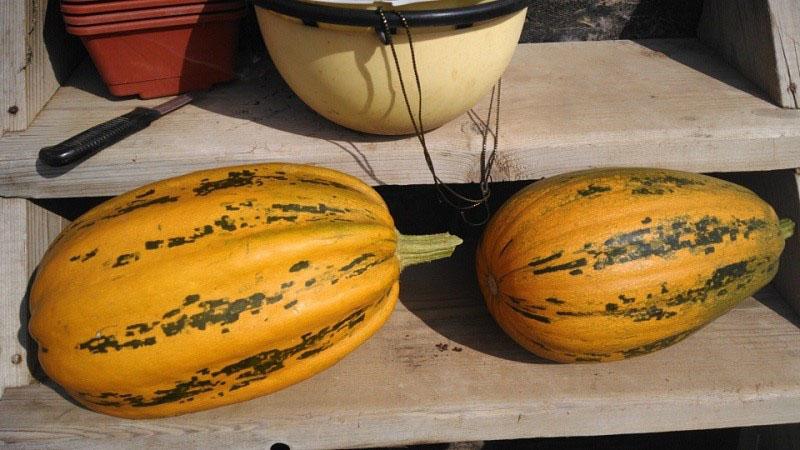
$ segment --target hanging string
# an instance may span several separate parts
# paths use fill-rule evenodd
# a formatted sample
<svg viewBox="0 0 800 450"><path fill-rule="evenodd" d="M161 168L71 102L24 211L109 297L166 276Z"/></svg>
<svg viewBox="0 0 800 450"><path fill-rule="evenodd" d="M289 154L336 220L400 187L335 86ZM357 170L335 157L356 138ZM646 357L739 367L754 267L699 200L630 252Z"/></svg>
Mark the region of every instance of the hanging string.
<svg viewBox="0 0 800 450"><path fill-rule="evenodd" d="M492 167L494 163L498 146L499 129L501 78L491 92L488 115L486 122L482 128L482 148L480 156L480 174L479 187L482 194L477 198L471 198L461 194L442 181L436 173L433 161L425 139L425 131L422 119L422 90L410 27L404 15L398 11L392 11L400 21L404 29L408 40L411 59L418 95L418 104L416 119L412 111L390 27L383 9L379 7L377 12L381 20L382 33L391 50L403 96L412 125L423 150L425 160L433 179L440 199L459 212L463 220L470 225L479 226L484 224L488 221L490 214L488 200L491 194L490 187ZM493 148L487 159L487 143L493 109L495 109L495 130L493 134ZM473 221L467 218L467 213L479 207L483 209L484 215L479 221Z"/></svg>

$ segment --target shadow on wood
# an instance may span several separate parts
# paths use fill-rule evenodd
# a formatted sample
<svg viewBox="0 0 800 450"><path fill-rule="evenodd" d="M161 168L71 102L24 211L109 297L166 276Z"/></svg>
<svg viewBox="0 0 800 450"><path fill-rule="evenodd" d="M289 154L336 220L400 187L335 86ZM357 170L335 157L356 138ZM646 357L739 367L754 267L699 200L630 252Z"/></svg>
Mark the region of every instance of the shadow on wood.
<svg viewBox="0 0 800 450"><path fill-rule="evenodd" d="M636 42L654 52L654 55L667 57L736 89L750 94L761 99L769 101L767 94L761 90L757 86L743 78L737 72L728 70L728 68L717 63L711 63L716 59L714 51L706 47L698 41L680 41L664 40L641 40ZM684 51L690 47L694 50L691 52Z"/></svg>
<svg viewBox="0 0 800 450"><path fill-rule="evenodd" d="M473 264L476 240L469 240L460 246L450 260L432 263L424 268L411 267L402 274L401 279L400 302L430 328L452 343L443 342L437 346L441 352L448 349L458 351L458 346L467 347L497 358L520 362L546 364L553 364L533 355L509 338L493 320L486 307L477 285ZM449 295L443 295L443 285L449 286Z"/></svg>
<svg viewBox="0 0 800 450"><path fill-rule="evenodd" d="M44 22L41 30L43 43L47 54L47 58L56 82L61 85L65 84L79 63L87 58L87 54L79 38L66 33L63 16L60 10L60 1L42 1L33 3L34 14L39 14L35 9L43 6L47 8L44 14ZM30 18L32 22L37 18Z"/></svg>
<svg viewBox="0 0 800 450"><path fill-rule="evenodd" d="M435 186L400 187L396 186L379 186L378 190L385 200L400 231L407 234L425 234L447 231L462 238L465 242L458 247L452 257L420 267L411 267L405 270L401 276L400 300L407 309L444 338L459 346L467 347L495 357L521 362L538 363L550 363L533 355L510 339L493 320L487 309L477 284L474 265L476 248L484 226L471 226L462 220L459 213L440 201ZM495 210L517 191L530 182L507 182L492 184L493 195L490 201L490 213ZM452 186L463 194L474 196L478 194L477 184L461 184ZM448 295L443 295L441 286L449 286ZM452 317L459 317L459 321L453 321Z"/></svg>

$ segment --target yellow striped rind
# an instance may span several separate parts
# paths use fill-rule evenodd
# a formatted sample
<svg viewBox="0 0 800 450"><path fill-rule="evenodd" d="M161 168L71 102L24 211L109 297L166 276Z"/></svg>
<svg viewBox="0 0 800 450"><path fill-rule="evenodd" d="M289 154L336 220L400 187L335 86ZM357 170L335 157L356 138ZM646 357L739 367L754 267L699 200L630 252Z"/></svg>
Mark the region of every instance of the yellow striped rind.
<svg viewBox="0 0 800 450"><path fill-rule="evenodd" d="M724 313L768 283L776 273L784 242L774 210L748 189L712 177L660 169L601 169L564 174L533 184L510 199L493 218L485 232L477 254L477 271L481 289L491 314L511 337L536 355L562 362L610 361L648 353L673 344Z"/></svg>
<svg viewBox="0 0 800 450"><path fill-rule="evenodd" d="M175 415L245 400L286 387L329 367L371 336L389 316L397 299L400 266L396 254L397 235L385 204L376 192L353 177L322 168L281 164L264 164L203 171L148 185L106 202L77 219L61 234L42 260L30 296L30 332L39 345L39 358L46 373L86 407L112 415L134 418Z"/></svg>

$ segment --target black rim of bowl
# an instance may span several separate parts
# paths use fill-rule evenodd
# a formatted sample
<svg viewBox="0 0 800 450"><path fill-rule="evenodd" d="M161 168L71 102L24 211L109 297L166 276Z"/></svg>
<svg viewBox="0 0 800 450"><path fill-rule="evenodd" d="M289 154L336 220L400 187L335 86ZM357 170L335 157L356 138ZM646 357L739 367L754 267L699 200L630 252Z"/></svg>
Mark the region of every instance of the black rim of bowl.
<svg viewBox="0 0 800 450"><path fill-rule="evenodd" d="M341 25L374 27L379 29L383 26L381 18L376 10L344 8L326 5L308 3L296 0L253 0L256 6L270 10L280 14L300 19L304 24L312 26L321 23ZM437 26L454 26L458 28L473 26L473 24L505 16L523 9L527 6L529 0L497 0L495 1L466 7L431 10L402 11L403 16L410 27ZM396 28L402 26L401 18L390 9L384 9L386 19L390 27Z"/></svg>

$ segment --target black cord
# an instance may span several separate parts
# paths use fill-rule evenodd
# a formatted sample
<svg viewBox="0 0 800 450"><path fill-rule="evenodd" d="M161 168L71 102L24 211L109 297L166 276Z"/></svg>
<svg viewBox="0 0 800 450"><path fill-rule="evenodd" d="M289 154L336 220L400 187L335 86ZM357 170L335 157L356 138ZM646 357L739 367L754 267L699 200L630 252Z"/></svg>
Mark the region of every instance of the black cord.
<svg viewBox="0 0 800 450"><path fill-rule="evenodd" d="M471 198L459 193L440 179L436 173L433 161L426 143L424 127L422 121L422 94L421 83L409 24L403 14L398 11L391 11L397 16L407 35L418 95L418 113L416 119L413 114L399 62L390 27L383 9L379 7L377 12L381 20L381 25L386 41L390 46L407 111L416 135L422 147L426 163L431 173L440 199L459 212L463 220L470 225L477 226L483 225L488 221L490 214L488 202L490 195L491 170L496 158L499 134L500 101L501 79L491 91L488 116L485 125L482 130L482 147L480 159L480 178L479 185L481 192L481 196L477 198ZM496 97L495 131L493 135L493 147L487 161L486 155L488 136ZM477 223L468 219L465 213L482 206L485 214Z"/></svg>

